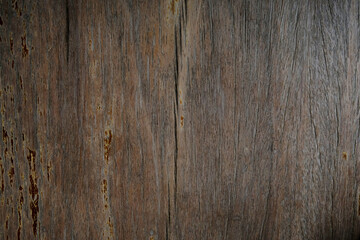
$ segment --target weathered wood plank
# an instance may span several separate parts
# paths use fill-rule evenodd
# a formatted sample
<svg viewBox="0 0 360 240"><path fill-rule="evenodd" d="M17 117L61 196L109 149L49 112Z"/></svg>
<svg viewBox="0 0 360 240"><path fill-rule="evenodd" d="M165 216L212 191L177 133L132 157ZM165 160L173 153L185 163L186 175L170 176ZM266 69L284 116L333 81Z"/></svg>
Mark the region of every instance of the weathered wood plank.
<svg viewBox="0 0 360 240"><path fill-rule="evenodd" d="M359 0L336 1L259 1L168 0L150 1L40 1L0 0L0 116L2 131L0 146L0 239L309 239L358 239L360 235L359 156L359 66Z"/></svg>

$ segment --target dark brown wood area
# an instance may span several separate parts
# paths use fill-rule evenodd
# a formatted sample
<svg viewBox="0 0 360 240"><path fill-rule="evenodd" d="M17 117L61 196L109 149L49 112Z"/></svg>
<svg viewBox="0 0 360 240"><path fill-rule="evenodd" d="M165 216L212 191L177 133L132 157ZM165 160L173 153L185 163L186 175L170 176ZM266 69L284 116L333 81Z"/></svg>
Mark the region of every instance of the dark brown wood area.
<svg viewBox="0 0 360 240"><path fill-rule="evenodd" d="M360 163L360 103L360 2L356 0L149 0L37 0L0 0L0 239L265 239L360 239Z"/></svg>

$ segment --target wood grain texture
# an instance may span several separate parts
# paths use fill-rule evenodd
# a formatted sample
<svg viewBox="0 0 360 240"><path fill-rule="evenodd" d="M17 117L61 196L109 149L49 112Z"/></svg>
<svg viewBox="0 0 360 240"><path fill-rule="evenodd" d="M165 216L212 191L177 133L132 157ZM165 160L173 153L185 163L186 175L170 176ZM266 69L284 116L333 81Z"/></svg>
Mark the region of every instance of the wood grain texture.
<svg viewBox="0 0 360 240"><path fill-rule="evenodd" d="M358 239L360 235L360 171L359 166L360 92L359 63L360 35L360 2L356 0L325 1L295 0L290 1L236 0L222 1L208 0L110 1L52 0L44 1L0 0L0 115L2 138L0 142L0 239Z"/></svg>

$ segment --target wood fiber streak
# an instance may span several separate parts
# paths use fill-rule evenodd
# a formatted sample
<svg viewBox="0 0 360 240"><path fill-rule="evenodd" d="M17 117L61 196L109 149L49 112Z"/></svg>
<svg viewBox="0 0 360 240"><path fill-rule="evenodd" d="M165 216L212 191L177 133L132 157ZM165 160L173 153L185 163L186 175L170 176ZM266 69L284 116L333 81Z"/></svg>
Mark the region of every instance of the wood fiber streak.
<svg viewBox="0 0 360 240"><path fill-rule="evenodd" d="M360 239L360 161L360 117L360 2L356 0L327 1L297 0L288 1L238 0L134 0L106 1L86 0L0 0L0 239L297 239Z"/></svg>

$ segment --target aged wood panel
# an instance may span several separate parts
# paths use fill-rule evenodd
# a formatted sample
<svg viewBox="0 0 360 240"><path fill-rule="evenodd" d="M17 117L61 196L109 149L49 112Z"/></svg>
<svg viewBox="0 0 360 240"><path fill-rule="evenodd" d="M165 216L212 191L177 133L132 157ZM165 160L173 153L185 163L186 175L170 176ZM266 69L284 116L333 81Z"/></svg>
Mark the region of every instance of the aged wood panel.
<svg viewBox="0 0 360 240"><path fill-rule="evenodd" d="M0 239L356 239L360 238L359 153L360 124L359 95L360 2L355 0L321 1L302 0L284 1L241 0L217 1L213 0L87 1L58 0L40 1L0 0L0 115L2 134L0 145Z"/></svg>

